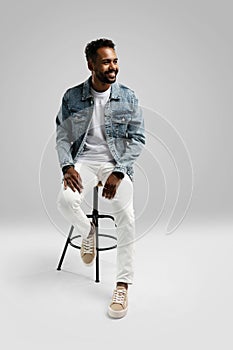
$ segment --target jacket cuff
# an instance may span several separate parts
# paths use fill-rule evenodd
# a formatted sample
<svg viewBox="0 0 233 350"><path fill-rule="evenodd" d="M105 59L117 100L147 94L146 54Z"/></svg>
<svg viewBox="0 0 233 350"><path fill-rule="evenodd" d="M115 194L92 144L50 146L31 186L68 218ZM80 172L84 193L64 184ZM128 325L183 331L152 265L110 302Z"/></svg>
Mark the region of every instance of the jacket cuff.
<svg viewBox="0 0 233 350"><path fill-rule="evenodd" d="M116 165L114 169L113 168L113 172L119 172L125 175L127 172L127 168L121 165Z"/></svg>

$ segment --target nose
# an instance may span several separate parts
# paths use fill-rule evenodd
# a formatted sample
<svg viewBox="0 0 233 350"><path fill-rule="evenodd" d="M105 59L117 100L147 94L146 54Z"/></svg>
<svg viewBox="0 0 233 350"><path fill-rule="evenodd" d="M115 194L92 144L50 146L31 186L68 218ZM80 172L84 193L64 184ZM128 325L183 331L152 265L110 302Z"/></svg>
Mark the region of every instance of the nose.
<svg viewBox="0 0 233 350"><path fill-rule="evenodd" d="M117 66L117 63L114 63L113 60L110 64L110 69L114 69L115 70Z"/></svg>

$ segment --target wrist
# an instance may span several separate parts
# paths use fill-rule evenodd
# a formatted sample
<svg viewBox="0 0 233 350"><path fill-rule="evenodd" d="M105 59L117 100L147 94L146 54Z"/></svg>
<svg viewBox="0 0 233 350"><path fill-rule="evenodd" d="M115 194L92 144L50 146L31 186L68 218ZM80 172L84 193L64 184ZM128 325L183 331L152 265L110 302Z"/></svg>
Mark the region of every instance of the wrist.
<svg viewBox="0 0 233 350"><path fill-rule="evenodd" d="M124 177L124 173L116 171L112 172L113 175L119 179L123 179Z"/></svg>
<svg viewBox="0 0 233 350"><path fill-rule="evenodd" d="M62 168L62 172L64 176L70 167L71 169L71 167L74 168L74 165L67 165L63 167Z"/></svg>

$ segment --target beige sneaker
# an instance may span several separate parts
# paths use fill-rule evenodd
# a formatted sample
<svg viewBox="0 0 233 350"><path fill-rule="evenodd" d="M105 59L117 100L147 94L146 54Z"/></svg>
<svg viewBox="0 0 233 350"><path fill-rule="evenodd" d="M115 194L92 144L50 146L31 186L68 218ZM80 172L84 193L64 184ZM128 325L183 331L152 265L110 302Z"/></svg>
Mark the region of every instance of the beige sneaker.
<svg viewBox="0 0 233 350"><path fill-rule="evenodd" d="M92 265L96 255L96 242L95 227L93 223L91 223L91 227L90 232L88 236L88 238L82 240L81 248L80 251L81 257L83 261L86 265Z"/></svg>
<svg viewBox="0 0 233 350"><path fill-rule="evenodd" d="M125 316L127 312L128 308L128 302L127 291L124 287L120 286L119 286L114 290L111 304L109 305L108 312L109 316L113 318L120 318Z"/></svg>

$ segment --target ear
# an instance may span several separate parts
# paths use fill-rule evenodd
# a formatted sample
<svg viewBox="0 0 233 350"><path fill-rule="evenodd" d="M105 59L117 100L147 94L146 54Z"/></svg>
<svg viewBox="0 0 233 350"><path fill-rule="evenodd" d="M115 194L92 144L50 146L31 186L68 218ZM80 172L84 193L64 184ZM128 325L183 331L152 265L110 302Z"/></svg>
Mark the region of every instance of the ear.
<svg viewBox="0 0 233 350"><path fill-rule="evenodd" d="M91 60L88 60L88 69L91 71L93 71L94 67L93 68L93 64Z"/></svg>

